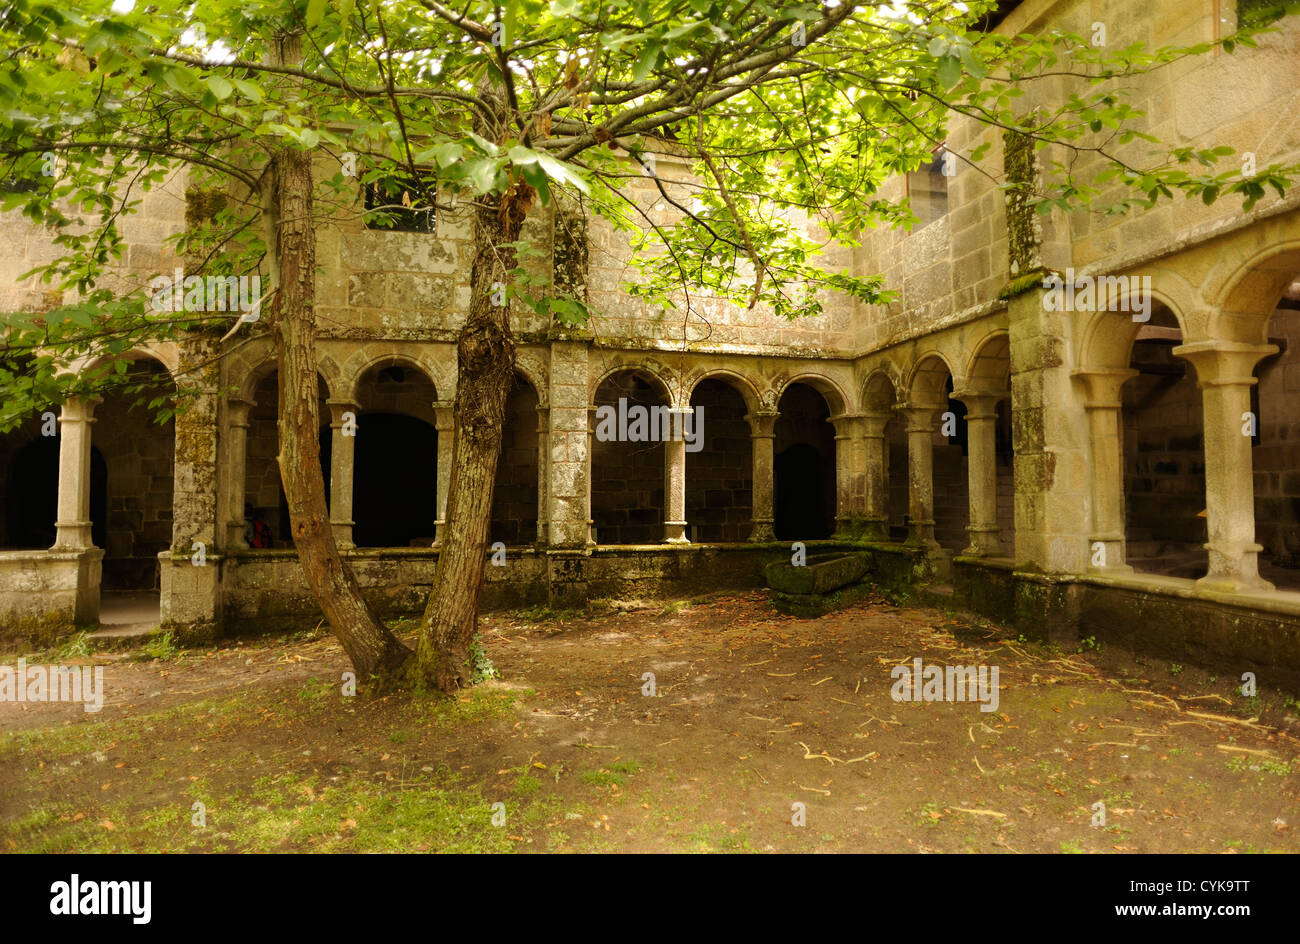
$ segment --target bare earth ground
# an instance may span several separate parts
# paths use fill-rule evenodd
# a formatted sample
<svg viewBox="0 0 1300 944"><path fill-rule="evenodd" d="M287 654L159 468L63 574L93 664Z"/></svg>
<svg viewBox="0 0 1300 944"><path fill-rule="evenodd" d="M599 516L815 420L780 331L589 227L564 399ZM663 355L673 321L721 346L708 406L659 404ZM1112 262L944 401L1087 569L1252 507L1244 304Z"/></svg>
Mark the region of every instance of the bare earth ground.
<svg viewBox="0 0 1300 944"><path fill-rule="evenodd" d="M344 697L340 681L347 659L329 636L251 640L139 662L105 655L107 698L102 713L85 713L78 704L0 704L0 851L529 851L1294 852L1300 850L1300 706L1276 695L1242 698L1239 680L1113 653L1064 653L1025 643L966 615L879 603L812 620L779 616L757 592L686 603L621 604L592 617L526 612L485 616L484 643L501 676L451 700L430 696ZM894 702L890 695L892 666L918 656L933 664L1000 666L1001 698L996 714L971 703ZM654 673L657 696L642 695L644 673ZM1098 800L1105 804L1105 825L1092 826Z"/></svg>

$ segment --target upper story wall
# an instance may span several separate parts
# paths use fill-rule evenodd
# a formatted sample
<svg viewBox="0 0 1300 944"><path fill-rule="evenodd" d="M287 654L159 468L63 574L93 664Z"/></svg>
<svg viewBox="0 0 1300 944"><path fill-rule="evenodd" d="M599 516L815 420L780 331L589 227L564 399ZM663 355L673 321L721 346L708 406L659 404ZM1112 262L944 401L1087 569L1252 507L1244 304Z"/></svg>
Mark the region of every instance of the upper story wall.
<svg viewBox="0 0 1300 944"><path fill-rule="evenodd" d="M854 341L860 352L876 350L998 308L998 294L1010 281L1005 199L999 185L1005 180L1002 132L966 118L951 121L946 146L954 155L946 215L911 232L878 230L866 234L854 260L858 275L881 273L900 299L890 306L857 306ZM1260 48L1192 57L1113 84L1123 89L1128 103L1147 113L1134 126L1158 137L1160 145L1139 141L1114 148L1114 153L1137 166L1149 166L1174 147L1233 147L1239 154L1225 158L1214 172L1241 171L1244 152L1252 152L1257 166L1300 160L1300 27L1300 17L1290 17L1276 24L1280 31L1259 38ZM1051 268L1113 270L1243 221L1240 196L1226 195L1211 206L1176 195L1152 208L1109 217L1099 212L1058 210L1038 219L1043 264ZM998 32L1040 34L1056 29L1091 37L1096 23L1105 24L1107 46L1115 50L1140 42L1152 47L1208 41L1236 30L1235 0L1159 0L1137 5L1125 0L1025 0L998 28ZM1025 85L1028 94L1017 101L1022 109L1062 102L1067 85L1062 79ZM1098 156L1084 153L1073 160L1076 173L1087 183L1104 164ZM1038 151L1039 172L1072 157L1061 147ZM897 199L907 194L907 180L901 177L891 181L883 195ZM959 159L986 142L990 148L977 167ZM1130 195L1114 183L1099 198L1110 202ZM1264 211L1279 199L1270 191L1254 212ZM1200 165L1189 165L1188 173L1201 173Z"/></svg>

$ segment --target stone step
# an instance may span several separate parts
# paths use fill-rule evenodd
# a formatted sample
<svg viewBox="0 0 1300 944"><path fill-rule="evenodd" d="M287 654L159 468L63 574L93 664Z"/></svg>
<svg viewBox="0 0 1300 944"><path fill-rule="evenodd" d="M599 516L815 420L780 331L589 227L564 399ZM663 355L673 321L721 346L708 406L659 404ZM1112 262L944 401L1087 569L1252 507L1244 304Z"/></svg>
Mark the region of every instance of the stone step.
<svg viewBox="0 0 1300 944"><path fill-rule="evenodd" d="M156 622L141 622L103 625L97 630L91 633L87 638L92 647L98 651L119 650L139 647L153 637L161 634L161 626Z"/></svg>

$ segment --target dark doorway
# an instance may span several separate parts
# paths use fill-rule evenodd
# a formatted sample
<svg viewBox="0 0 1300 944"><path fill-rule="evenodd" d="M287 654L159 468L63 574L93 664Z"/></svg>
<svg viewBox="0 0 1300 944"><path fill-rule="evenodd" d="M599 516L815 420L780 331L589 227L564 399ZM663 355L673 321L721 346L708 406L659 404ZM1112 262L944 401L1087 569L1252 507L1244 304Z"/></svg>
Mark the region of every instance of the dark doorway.
<svg viewBox="0 0 1300 944"><path fill-rule="evenodd" d="M55 543L56 531L59 460L59 440L55 437L42 437L32 441L20 450L11 468L6 489L6 526L3 546L13 549L48 549ZM97 448L92 447L90 506L93 544L104 548L107 501L107 467L103 456Z"/></svg>
<svg viewBox="0 0 1300 944"><path fill-rule="evenodd" d="M358 418L353 494L354 541L358 547L410 547L414 539L431 539L437 512L437 432L435 426L414 417L390 413L366 413Z"/></svg>
<svg viewBox="0 0 1300 944"><path fill-rule="evenodd" d="M777 540L812 540L829 538L833 530L833 516L828 510L825 487L828 476L828 464L826 458L812 445L796 444L781 452L775 459L774 528Z"/></svg>

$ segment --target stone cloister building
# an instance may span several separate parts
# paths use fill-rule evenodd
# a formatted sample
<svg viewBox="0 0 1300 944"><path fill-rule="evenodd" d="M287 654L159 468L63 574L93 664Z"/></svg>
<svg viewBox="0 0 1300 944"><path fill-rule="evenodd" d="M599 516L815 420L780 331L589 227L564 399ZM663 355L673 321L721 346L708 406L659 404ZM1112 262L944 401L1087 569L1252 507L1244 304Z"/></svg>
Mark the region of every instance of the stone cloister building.
<svg viewBox="0 0 1300 944"><path fill-rule="evenodd" d="M627 294L628 246L597 218L581 227L592 324L566 331L525 311L513 312L519 352L493 506L492 538L507 546L505 565L488 567L488 602L517 603L760 585L763 564L789 556L793 540L868 550L880 574L919 583L1042 638L1095 637L1188 659L1265 669L1278 684L1300 685L1300 190L1263 199L1247 213L1232 196L1210 206L1178 198L1126 216L1055 210L1043 218L1008 203L999 183L1044 175L1059 153L1028 149L999 131L957 118L945 143L956 173L923 169L890 182L884 196L910 196L921 222L910 231L869 231L858 248L828 251L828 266L884 275L899 301L883 307L827 296L823 315L794 323L706 298L666 314ZM198 378L203 394L161 427L114 395L62 405L53 438L40 415L0 440L0 622L10 631L95 622L119 592L157 593L162 623L199 635L320 621L296 564L276 469L276 377L269 335L259 324L125 354L139 376ZM335 536L367 589L389 614L421 609L442 537L454 433L455 333L468 304L469 226L461 214L440 214L431 233L367 229L353 212L319 229L317 301L323 460ZM1168 146L1231 146L1261 167L1300 156L1300 28L1286 20L1256 49L1179 61L1125 85L1148 130ZM1231 0L1130 4L1105 0L1004 3L998 30L1021 33L1061 28L1087 36L1102 21L1113 46L1204 41L1235 28ZM141 280L181 265L163 242L185 225L186 186L179 180L149 195L130 224L123 278ZM595 435L597 408L620 400L700 416L703 441L604 442ZM17 276L52 253L48 236L8 217L0 260L0 308L38 310L57 301ZM1119 306L1056 306L1042 278L1069 269L1077 280L1135 287ZM526 231L550 261L573 230L553 214L535 214ZM630 192L658 223L674 219L648 179ZM671 187L687 179L687 168L665 153L656 166ZM1025 100L1049 102L1063 87L1045 79ZM1151 147L1138 140L1116 151L1141 164ZM992 148L976 167L960 159L985 142Z"/></svg>

